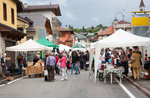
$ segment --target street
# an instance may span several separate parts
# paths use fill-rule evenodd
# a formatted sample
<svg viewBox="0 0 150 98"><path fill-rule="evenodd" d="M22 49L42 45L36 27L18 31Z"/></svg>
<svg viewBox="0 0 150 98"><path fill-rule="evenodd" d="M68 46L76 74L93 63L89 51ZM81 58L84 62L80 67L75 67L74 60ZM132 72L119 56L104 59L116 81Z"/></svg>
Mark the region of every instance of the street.
<svg viewBox="0 0 150 98"><path fill-rule="evenodd" d="M110 84L108 81L105 85L102 80L101 82L97 79L96 85L95 83L94 85L93 76L91 77L88 76L89 73L85 71L82 71L80 75L76 76L68 76L68 80L64 81L60 81L61 77L57 75L55 78L56 79L55 82L44 82L44 79L42 78L30 78L21 79L17 81L7 85L0 87L0 98L110 98L108 97L115 98L130 98L128 94L120 87L118 83ZM140 91L126 80L124 78L123 84L133 95L136 98L149 98L146 96Z"/></svg>

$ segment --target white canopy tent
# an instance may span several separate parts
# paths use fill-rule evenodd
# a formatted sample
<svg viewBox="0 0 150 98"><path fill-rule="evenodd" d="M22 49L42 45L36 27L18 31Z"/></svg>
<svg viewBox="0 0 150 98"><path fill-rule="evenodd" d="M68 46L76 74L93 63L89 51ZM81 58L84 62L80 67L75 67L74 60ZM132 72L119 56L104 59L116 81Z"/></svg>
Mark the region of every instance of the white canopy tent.
<svg viewBox="0 0 150 98"><path fill-rule="evenodd" d="M8 51L38 51L47 50L51 50L54 48L50 47L44 46L30 39L30 40L27 41L19 45L8 47L5 49Z"/></svg>
<svg viewBox="0 0 150 98"><path fill-rule="evenodd" d="M88 51L84 48L72 48L73 51L77 51L77 50L85 52L86 51Z"/></svg>
<svg viewBox="0 0 150 98"><path fill-rule="evenodd" d="M144 51L145 53L144 48L146 46L150 46L150 38L143 37L132 34L121 29L119 29L119 30L115 32L115 33L104 39L97 42L96 41L95 48L95 55L96 53L95 58L95 81L96 79L97 72L96 72L98 67L99 55L102 48L110 48L121 47L136 46L141 46L142 48L143 56L144 58Z"/></svg>
<svg viewBox="0 0 150 98"><path fill-rule="evenodd" d="M68 52L71 48L72 49L71 47L61 44L59 46L59 51L64 51L64 50Z"/></svg>

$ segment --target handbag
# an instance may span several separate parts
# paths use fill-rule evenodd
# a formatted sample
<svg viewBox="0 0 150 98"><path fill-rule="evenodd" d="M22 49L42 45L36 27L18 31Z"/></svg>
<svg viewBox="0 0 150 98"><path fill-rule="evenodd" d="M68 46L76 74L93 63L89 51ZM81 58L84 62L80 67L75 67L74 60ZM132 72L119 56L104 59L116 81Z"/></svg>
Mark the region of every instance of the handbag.
<svg viewBox="0 0 150 98"><path fill-rule="evenodd" d="M46 70L48 69L44 70L44 76L48 76L48 71Z"/></svg>

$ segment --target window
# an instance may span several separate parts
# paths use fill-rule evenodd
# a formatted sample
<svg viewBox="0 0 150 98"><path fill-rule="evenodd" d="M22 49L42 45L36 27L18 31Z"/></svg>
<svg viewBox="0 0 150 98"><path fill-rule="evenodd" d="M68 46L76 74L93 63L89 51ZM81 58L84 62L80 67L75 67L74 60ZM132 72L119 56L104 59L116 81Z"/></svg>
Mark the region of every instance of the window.
<svg viewBox="0 0 150 98"><path fill-rule="evenodd" d="M7 20L7 7L5 3L3 3L3 18L6 22Z"/></svg>
<svg viewBox="0 0 150 98"><path fill-rule="evenodd" d="M14 10L15 9L11 8L11 20L12 24L15 24L14 14Z"/></svg>

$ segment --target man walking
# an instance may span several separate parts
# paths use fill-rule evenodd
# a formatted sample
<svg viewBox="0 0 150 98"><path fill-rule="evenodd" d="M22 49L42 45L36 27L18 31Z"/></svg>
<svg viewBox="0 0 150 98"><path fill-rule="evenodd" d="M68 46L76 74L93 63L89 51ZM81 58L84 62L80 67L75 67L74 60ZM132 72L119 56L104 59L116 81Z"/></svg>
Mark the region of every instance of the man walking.
<svg viewBox="0 0 150 98"><path fill-rule="evenodd" d="M48 72L48 76L49 82L54 81L54 69L56 60L52 52L50 52L48 58L47 56L46 65Z"/></svg>

